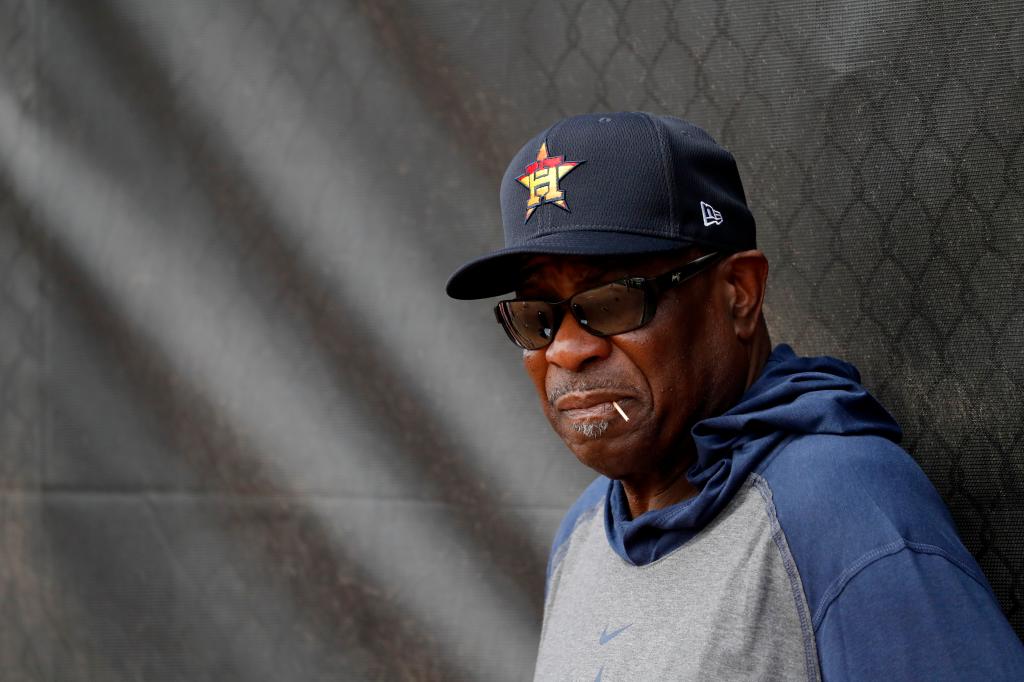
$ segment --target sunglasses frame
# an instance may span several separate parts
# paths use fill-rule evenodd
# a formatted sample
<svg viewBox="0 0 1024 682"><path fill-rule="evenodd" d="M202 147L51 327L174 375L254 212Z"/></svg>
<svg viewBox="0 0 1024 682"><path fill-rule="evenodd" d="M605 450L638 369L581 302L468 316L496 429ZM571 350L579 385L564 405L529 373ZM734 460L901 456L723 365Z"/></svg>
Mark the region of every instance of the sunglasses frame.
<svg viewBox="0 0 1024 682"><path fill-rule="evenodd" d="M711 252L654 277L626 277L599 285L576 293L565 299L555 302L544 301L539 299L506 299L498 302L494 309L495 320L500 324L508 337L516 346L525 350L539 350L548 346L556 336L567 309L582 329L594 336L603 338L632 331L649 323L656 313L658 297L665 291L683 283L706 269L721 257L725 256L727 252ZM640 323L628 329L611 333L603 333L593 329L583 322L573 310L572 302L576 297L613 284L618 284L633 289L642 289L644 293L644 306ZM513 324L503 311L505 305L523 301L535 303L545 303L552 308L552 318L551 335L545 344L533 347L524 346L516 337Z"/></svg>

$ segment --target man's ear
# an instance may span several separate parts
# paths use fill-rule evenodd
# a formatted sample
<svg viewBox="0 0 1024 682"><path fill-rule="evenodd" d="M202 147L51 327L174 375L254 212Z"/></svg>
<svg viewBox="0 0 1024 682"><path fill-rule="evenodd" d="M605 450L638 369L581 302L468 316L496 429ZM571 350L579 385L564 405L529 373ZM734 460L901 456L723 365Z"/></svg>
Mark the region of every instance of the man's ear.
<svg viewBox="0 0 1024 682"><path fill-rule="evenodd" d="M760 250L749 250L732 254L722 264L724 279L729 289L729 301L734 328L738 338L745 341L752 338L760 321L769 267L767 259Z"/></svg>

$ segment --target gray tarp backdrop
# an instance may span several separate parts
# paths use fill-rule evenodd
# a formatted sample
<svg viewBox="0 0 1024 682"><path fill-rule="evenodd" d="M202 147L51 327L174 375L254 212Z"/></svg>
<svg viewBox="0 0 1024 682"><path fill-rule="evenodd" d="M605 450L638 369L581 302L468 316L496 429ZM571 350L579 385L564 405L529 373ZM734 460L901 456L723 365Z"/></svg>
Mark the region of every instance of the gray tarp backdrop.
<svg viewBox="0 0 1024 682"><path fill-rule="evenodd" d="M548 429L513 349L493 322L488 303L449 302L441 289L455 265L500 243L497 188L505 163L528 137L564 114L638 108L692 119L735 152L772 269L767 315L775 341L852 360L906 429L905 443L944 497L1018 633L1024 632L1024 306L1024 13L1020 2L644 0L245 0L0 0L0 680L510 680L530 677L538 638L546 551L561 514L591 477Z"/></svg>

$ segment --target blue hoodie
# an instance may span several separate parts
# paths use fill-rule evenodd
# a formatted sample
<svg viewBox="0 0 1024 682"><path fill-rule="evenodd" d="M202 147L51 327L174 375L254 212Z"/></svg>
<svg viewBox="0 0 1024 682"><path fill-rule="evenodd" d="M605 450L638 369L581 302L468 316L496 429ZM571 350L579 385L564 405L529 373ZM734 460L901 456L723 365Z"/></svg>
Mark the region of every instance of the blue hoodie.
<svg viewBox="0 0 1024 682"><path fill-rule="evenodd" d="M859 374L852 365L829 357L797 357L788 345L776 346L761 374L730 411L697 423L692 431L698 456L686 476L701 492L688 500L631 518L622 483L599 476L567 513L553 545L548 567L549 581L584 513L603 511L606 541L626 564L645 567L681 547L708 525L750 478L764 486L781 534L795 565L795 583L803 589L822 678L907 680L1024 679L1024 646L1010 627L975 560L959 540L947 508L923 472L898 444L902 432L890 415L860 384Z"/></svg>

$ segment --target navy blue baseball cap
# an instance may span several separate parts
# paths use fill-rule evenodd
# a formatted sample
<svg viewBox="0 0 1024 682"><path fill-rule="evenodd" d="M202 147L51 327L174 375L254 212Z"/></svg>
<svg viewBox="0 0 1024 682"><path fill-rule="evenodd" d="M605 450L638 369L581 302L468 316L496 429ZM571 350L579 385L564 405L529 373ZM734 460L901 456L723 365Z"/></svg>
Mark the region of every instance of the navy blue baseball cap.
<svg viewBox="0 0 1024 682"><path fill-rule="evenodd" d="M504 294L518 287L520 268L531 254L600 256L656 253L698 246L720 251L738 251L756 248L755 222L747 204L734 157L701 128L682 119L639 112L578 115L558 121L525 144L510 163L501 182L500 199L506 247L464 264L447 280L446 292L455 299L478 299Z"/></svg>

